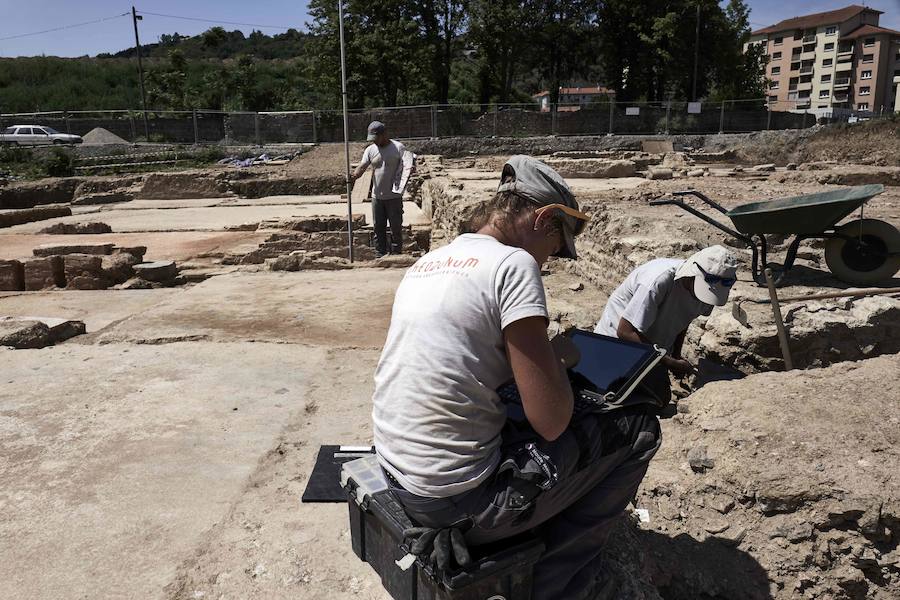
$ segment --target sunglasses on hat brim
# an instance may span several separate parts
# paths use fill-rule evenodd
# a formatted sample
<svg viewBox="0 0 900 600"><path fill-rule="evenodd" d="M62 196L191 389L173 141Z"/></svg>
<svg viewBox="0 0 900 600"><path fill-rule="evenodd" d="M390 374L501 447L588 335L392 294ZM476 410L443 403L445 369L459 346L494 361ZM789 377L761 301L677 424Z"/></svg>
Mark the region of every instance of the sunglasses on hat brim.
<svg viewBox="0 0 900 600"><path fill-rule="evenodd" d="M734 278L723 277L711 274L705 271L697 262L694 263L703 275L706 283L713 285L720 283L725 287L730 288L736 283L736 279Z"/></svg>
<svg viewBox="0 0 900 600"><path fill-rule="evenodd" d="M576 236L582 233L586 227L587 223L590 219L589 216L571 207L558 203L553 203L555 204L543 205L536 209L535 213L540 214L549 210L560 210L566 215L575 219L576 219L572 233Z"/></svg>

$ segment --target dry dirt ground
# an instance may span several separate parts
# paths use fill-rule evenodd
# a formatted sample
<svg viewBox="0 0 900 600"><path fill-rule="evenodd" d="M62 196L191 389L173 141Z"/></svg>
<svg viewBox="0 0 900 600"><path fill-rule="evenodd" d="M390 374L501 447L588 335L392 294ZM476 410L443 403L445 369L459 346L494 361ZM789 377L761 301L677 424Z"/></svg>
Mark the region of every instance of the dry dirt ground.
<svg viewBox="0 0 900 600"><path fill-rule="evenodd" d="M279 197L267 199L140 200L66 218L115 220L114 234L46 237L29 225L0 232L0 258L24 257L37 244L78 239L148 245L148 257L204 263L214 276L194 285L168 289L0 293L0 316L56 316L85 320L87 334L43 350L0 350L0 581L6 598L310 599L387 599L375 574L351 553L345 504L301 504L300 500L320 444L369 444L372 376L389 323L392 297L403 270L366 268L334 271L272 272L260 265L223 267L216 257L260 244L264 234L224 228L286 214L341 214L340 198ZM899 336L897 321L852 330L873 357L859 362L842 334L815 347L817 322L797 314L793 333L812 358L835 347L821 368L789 373L761 372L739 382L711 384L688 396L662 421L664 440L636 502L650 514L647 524L623 523L606 560L619 598L896 598L900 583L899 394L891 383L900 380L900 360L882 338ZM650 208L646 198L692 185L727 205L823 189L781 169L761 180L710 177L662 182L633 178L570 182L595 221L579 244L580 264L551 263L544 278L555 327L592 326L612 289L632 266L653 256L681 256L723 239L706 225L670 208ZM433 217L437 243L448 240L474 198L483 198L496 184L496 170L436 159L413 216L425 225ZM713 325L696 329L691 340L696 355L720 354L749 372L781 369L777 361L738 361L768 349L719 336ZM812 246L790 293L841 286L825 273ZM309 174L328 177L343 168L343 149L333 144L303 154ZM870 205L866 213L900 223L900 188L892 187ZM841 320L852 309L822 304L802 309ZM765 311L750 311L754 326L771 338ZM735 293L755 297L761 292L743 276ZM883 315L895 315L897 299L890 299Z"/></svg>

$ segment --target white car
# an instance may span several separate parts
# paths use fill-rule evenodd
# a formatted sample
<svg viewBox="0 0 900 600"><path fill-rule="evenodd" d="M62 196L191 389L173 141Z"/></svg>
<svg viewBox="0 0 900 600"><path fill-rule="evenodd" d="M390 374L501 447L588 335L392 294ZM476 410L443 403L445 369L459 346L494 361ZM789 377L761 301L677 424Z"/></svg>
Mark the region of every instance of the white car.
<svg viewBox="0 0 900 600"><path fill-rule="evenodd" d="M8 127L0 133L0 144L7 144L24 146L28 145L71 144L81 144L83 141L81 137L76 135L61 133L50 127L34 125L16 125Z"/></svg>

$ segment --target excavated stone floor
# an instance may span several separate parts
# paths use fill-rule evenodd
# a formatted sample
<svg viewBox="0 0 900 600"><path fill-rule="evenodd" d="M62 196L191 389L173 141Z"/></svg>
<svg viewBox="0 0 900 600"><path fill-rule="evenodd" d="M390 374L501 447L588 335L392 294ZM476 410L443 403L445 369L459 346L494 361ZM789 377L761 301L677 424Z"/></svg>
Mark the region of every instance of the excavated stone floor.
<svg viewBox="0 0 900 600"><path fill-rule="evenodd" d="M313 215L344 216L346 205L339 195L180 199L162 196L100 206L74 206L72 217L0 229L0 259L21 259L42 243L113 243L119 246L145 246L151 258L176 260L187 282L182 287L140 290L0 292L0 317L53 317L83 320L87 333L42 350L0 350L0 510L0 560L0 580L10 597L29 599L85 597L387 599L376 575L350 552L346 506L299 503L320 443L370 444L372 376L389 323L392 297L404 271L374 267L408 265L412 258L349 265L322 244L345 239L340 231L317 231L306 238L290 228ZM689 331L690 353L735 365L751 375L743 380L690 389L663 421L664 442L637 499L649 522L622 522L604 560L617 598L873 598L887 600L900 585L900 495L897 416L900 396L888 383L900 379L898 297L797 303L784 307L797 363L806 369L783 373L768 308L748 301L766 296L743 272L734 293L747 313L748 328L735 321L728 305ZM661 180L642 177L576 178L569 181L593 221L578 245L581 261L548 263L545 276L553 328L592 327L611 291L632 267L654 256L685 256L710 243L729 243L715 229L671 207L650 208L648 198L692 186L726 205L820 190L826 185L782 169L737 176L729 165L708 165L710 175ZM425 155L418 176L422 183L405 210L418 236L431 229L431 243L445 244L463 227L469 210L495 188L502 157L447 159ZM826 273L819 246L807 245L797 272L778 293L795 295L845 287ZM900 223L900 188L893 186L867 206L866 215ZM38 234L54 222L107 222L113 233L88 235ZM283 246L283 253L252 264L222 264L232 258ZM352 210L370 221L369 205L355 201ZM293 258L297 273L272 270ZM315 252L294 248L305 238L315 242ZM266 230L227 231L266 221ZM333 171L339 175L344 155L333 152ZM324 166L315 176L332 177Z"/></svg>

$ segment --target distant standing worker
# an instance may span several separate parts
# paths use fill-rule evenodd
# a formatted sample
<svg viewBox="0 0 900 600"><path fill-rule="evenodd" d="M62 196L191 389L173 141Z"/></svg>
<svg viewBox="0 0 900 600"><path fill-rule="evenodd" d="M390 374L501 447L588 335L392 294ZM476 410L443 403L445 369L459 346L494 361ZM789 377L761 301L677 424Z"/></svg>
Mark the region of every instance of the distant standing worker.
<svg viewBox="0 0 900 600"><path fill-rule="evenodd" d="M697 317L710 315L714 307L725 305L736 278L738 263L735 255L722 246L715 245L704 249L684 260L663 258L652 260L634 269L610 297L601 318L593 332L630 341L654 344L668 351L662 362L677 376L687 375L695 371L694 367L680 356L687 328Z"/></svg>
<svg viewBox="0 0 900 600"><path fill-rule="evenodd" d="M379 257L388 253L401 254L403 245L402 230L403 212L402 189L397 189L394 182L399 180L404 166L403 156L406 150L403 144L388 137L385 125L378 121L372 121L368 127L367 141L374 142L367 147L357 168L353 174L353 180L358 179L371 164L373 168L372 210L374 225L376 252ZM388 221L390 222L391 232L390 248L388 247L387 232Z"/></svg>

